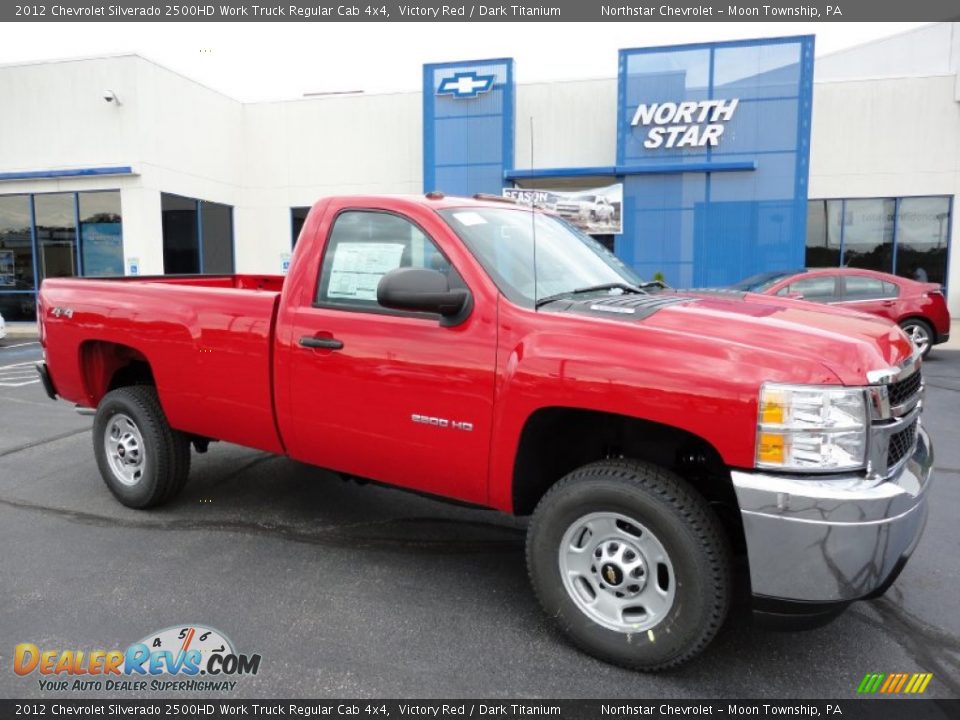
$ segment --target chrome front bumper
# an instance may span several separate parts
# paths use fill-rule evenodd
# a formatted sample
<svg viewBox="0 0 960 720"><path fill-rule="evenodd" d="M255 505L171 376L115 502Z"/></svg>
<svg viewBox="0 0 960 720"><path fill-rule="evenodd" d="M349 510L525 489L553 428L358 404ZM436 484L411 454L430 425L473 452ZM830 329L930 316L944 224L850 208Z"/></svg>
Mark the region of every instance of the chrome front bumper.
<svg viewBox="0 0 960 720"><path fill-rule="evenodd" d="M843 475L818 478L735 471L731 473L743 519L753 596L793 602L820 604L845 603L883 593L891 584L920 539L927 517L926 495L932 478L933 452L928 436L920 427L914 452L892 477L885 480L866 478L860 475Z"/></svg>

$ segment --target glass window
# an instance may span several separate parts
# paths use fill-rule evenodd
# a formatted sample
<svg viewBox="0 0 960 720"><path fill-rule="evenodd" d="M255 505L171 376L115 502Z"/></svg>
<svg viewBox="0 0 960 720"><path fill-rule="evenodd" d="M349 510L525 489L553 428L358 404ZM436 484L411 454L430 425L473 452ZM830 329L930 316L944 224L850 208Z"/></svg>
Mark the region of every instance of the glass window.
<svg viewBox="0 0 960 720"><path fill-rule="evenodd" d="M169 274L200 273L200 260L198 230L197 205L196 200L164 193L161 198L164 273Z"/></svg>
<svg viewBox="0 0 960 720"><path fill-rule="evenodd" d="M846 275L844 279L844 300L864 300L894 297L898 296L898 287L892 283L865 276L855 275Z"/></svg>
<svg viewBox="0 0 960 720"><path fill-rule="evenodd" d="M890 273L893 268L893 245L895 200L891 198L859 199L846 201L843 214L843 262L844 266L870 269Z"/></svg>
<svg viewBox="0 0 960 720"><path fill-rule="evenodd" d="M816 276L796 281L778 291L778 295L784 295L800 294L804 300L814 302L828 302L837 300L835 276Z"/></svg>
<svg viewBox="0 0 960 720"><path fill-rule="evenodd" d="M234 272L234 261L232 207L227 205L204 201L200 203L202 220L201 224L203 261L202 266L202 272L213 274L229 274Z"/></svg>
<svg viewBox="0 0 960 720"><path fill-rule="evenodd" d="M446 274L451 287L465 287L463 280L428 236L404 218L384 212L350 211L338 215L324 253L316 299L320 303L377 308L376 290L380 279L388 272L399 267L412 267L436 269Z"/></svg>
<svg viewBox="0 0 960 720"><path fill-rule="evenodd" d="M438 211L443 218L459 236L505 295L513 302L529 306L535 298L540 300L600 285L609 286L596 291L616 290L609 285L635 285L643 282L636 274L598 242L567 222L552 216L511 208L455 208ZM536 279L534 275L534 238L536 242Z"/></svg>
<svg viewBox="0 0 960 720"><path fill-rule="evenodd" d="M0 292L20 290L33 290L35 286L33 254L31 232L30 197L26 195L0 197Z"/></svg>
<svg viewBox="0 0 960 720"><path fill-rule="evenodd" d="M76 210L74 192L59 194L39 194L34 196L35 215L38 255L39 278L71 277L77 274Z"/></svg>
<svg viewBox="0 0 960 720"><path fill-rule="evenodd" d="M806 251L805 260L806 267L813 268L836 267L840 265L841 252L840 227L841 201L835 201L813 200L808 202Z"/></svg>
<svg viewBox="0 0 960 720"><path fill-rule="evenodd" d="M899 204L897 219L897 247L896 270L898 275L920 281L946 284L947 254L950 220L950 199L945 197L903 198Z"/></svg>
<svg viewBox="0 0 960 720"><path fill-rule="evenodd" d="M115 276L124 274L121 207L120 194L118 190L108 192L86 192L78 194L83 274L87 276Z"/></svg>
<svg viewBox="0 0 960 720"><path fill-rule="evenodd" d="M5 321L32 321L36 319L36 308L35 295L32 291L26 292L6 292L0 291L0 315L2 315Z"/></svg>
<svg viewBox="0 0 960 720"><path fill-rule="evenodd" d="M310 209L309 207L295 207L291 209L291 220L292 240L291 247L295 247Z"/></svg>

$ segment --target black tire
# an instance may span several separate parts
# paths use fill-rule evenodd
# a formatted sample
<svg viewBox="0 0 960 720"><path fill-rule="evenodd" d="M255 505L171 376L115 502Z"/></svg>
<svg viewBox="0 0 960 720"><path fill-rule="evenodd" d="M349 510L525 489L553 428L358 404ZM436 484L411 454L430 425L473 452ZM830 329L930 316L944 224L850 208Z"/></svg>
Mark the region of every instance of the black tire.
<svg viewBox="0 0 960 720"><path fill-rule="evenodd" d="M924 334L927 339L927 341L922 351L922 357L926 358L932 349L936 334L930 323L920 318L910 318L901 322L900 326L912 341L914 328Z"/></svg>
<svg viewBox="0 0 960 720"><path fill-rule="evenodd" d="M705 500L677 475L648 463L618 460L595 462L574 471L555 484L538 503L528 530L526 549L529 577L544 611L577 646L599 659L636 670L655 671L677 667L700 653L714 637L728 613L732 584L729 543L718 518ZM656 625L638 632L615 630L600 624L574 601L563 580L559 557L562 540L567 530L590 513L614 513L629 517L654 535L670 559L675 579L673 604Z"/></svg>
<svg viewBox="0 0 960 720"><path fill-rule="evenodd" d="M123 504L131 508L144 509L161 505L176 496L183 488L188 478L191 458L189 441L186 435L171 428L166 419L155 389L151 386L131 386L113 390L105 395L98 406L93 426L93 442L96 459L102 477L109 490ZM113 462L108 455L106 434L113 419L121 420L124 416L132 422L142 441L142 451L138 441L133 440L138 452L142 454L142 469L138 476L121 480L122 474L114 469Z"/></svg>

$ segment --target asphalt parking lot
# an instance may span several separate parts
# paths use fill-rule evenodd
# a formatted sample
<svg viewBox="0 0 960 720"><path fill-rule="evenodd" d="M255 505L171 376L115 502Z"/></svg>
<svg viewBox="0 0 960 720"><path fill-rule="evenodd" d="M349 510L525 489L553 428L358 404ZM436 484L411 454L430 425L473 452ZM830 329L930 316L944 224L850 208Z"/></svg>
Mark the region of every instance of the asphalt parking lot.
<svg viewBox="0 0 960 720"><path fill-rule="evenodd" d="M388 488L355 485L288 460L230 445L216 444L207 455L195 455L191 480L183 494L169 506L149 512L131 511L114 501L98 475L88 430L92 422L64 402L54 403L18 369L39 356L39 346L26 339L6 339L0 349L0 697L77 697L41 691L35 675L23 679L12 672L13 647L22 641L57 649L121 649L158 629L198 622L223 631L241 652L262 654L260 672L237 683L235 697L790 698L851 698L865 672L934 672L926 696L960 699L960 615L956 612L960 573L960 349L936 349L924 368L928 387L925 423L935 443L937 472L925 538L897 583L882 600L858 603L830 626L805 633L776 633L753 627L742 602L707 652L679 672L650 676L611 667L571 649L543 616L529 590L523 559L523 523L493 513L461 508Z"/></svg>

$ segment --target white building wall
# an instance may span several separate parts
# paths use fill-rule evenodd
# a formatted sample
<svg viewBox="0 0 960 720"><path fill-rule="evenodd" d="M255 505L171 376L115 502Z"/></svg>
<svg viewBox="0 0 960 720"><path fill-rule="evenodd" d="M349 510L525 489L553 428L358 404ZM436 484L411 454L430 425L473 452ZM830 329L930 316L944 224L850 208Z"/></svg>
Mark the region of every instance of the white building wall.
<svg viewBox="0 0 960 720"><path fill-rule="evenodd" d="M515 167L519 169L539 168L609 166L615 165L617 133L617 80L613 78L592 80L528 84L517 86L515 144ZM531 164L531 117L533 121L533 158Z"/></svg>
<svg viewBox="0 0 960 720"><path fill-rule="evenodd" d="M0 171L8 172L130 166L135 174L128 176L0 181L0 194L38 193L112 189L121 190L125 258L138 258L141 273L163 272L160 192L169 192L235 205L239 199L242 148L242 104L137 56L125 55L112 57L0 67L0 94L6 106L26 111L0 113ZM113 90L120 103L104 101L105 90Z"/></svg>
<svg viewBox="0 0 960 720"><path fill-rule="evenodd" d="M958 195L960 191L960 103L954 99L955 77L946 76L828 82L815 84L809 193L809 198L859 198L928 195L945 195L954 197L951 236L954 249L948 277L950 311L954 315L960 315L960 262L957 258L956 244L960 236Z"/></svg>
<svg viewBox="0 0 960 720"><path fill-rule="evenodd" d="M277 103L246 104L242 123L245 149L241 177L244 188L235 215L238 272L279 272L281 254L291 251L291 207L310 206L320 197L337 194L419 193L422 189L422 133L420 92L366 96L332 96Z"/></svg>
<svg viewBox="0 0 960 720"><path fill-rule="evenodd" d="M815 63L815 82L885 78L924 77L956 73L960 56L960 23L931 23L916 29L818 57Z"/></svg>

